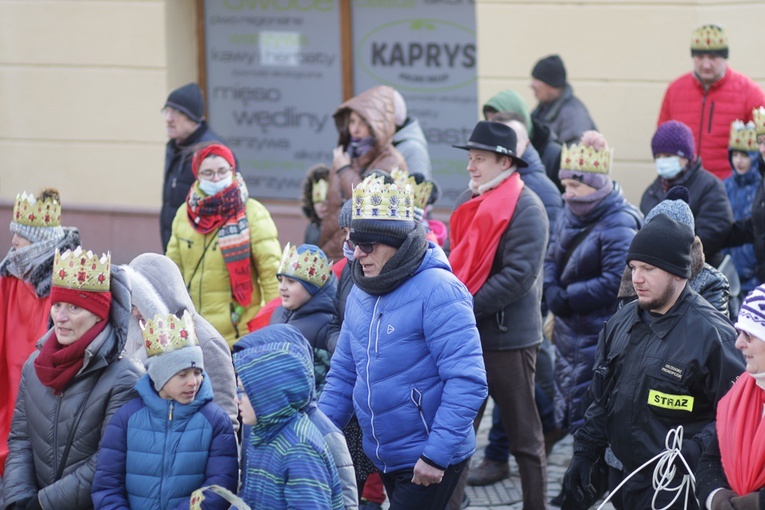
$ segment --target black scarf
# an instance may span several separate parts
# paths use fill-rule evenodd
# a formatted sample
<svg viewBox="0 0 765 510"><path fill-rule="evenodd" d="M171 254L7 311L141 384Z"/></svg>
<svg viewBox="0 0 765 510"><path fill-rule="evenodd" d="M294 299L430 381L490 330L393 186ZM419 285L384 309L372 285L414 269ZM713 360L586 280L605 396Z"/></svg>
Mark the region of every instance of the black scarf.
<svg viewBox="0 0 765 510"><path fill-rule="evenodd" d="M365 277L359 260L354 260L351 274L354 284L368 294L376 296L387 294L393 291L407 279L412 276L421 263L428 246L428 242L426 238L426 232L422 224L417 224L416 228L408 234L407 239L391 258L384 266L378 276L372 277Z"/></svg>

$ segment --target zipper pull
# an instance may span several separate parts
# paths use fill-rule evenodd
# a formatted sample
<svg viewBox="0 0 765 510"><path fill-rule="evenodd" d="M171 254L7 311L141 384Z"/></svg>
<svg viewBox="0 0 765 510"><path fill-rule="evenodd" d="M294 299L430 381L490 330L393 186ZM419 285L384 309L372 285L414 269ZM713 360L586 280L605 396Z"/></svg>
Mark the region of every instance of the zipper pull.
<svg viewBox="0 0 765 510"><path fill-rule="evenodd" d="M174 401L172 401L170 402L169 415L169 421L172 421L173 419L173 413Z"/></svg>

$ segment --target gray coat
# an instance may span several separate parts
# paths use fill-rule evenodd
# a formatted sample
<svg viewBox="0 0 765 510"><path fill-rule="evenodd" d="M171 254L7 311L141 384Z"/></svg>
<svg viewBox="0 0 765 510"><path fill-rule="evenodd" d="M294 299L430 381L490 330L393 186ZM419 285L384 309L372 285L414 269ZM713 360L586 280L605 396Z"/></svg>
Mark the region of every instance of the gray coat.
<svg viewBox="0 0 765 510"><path fill-rule="evenodd" d="M432 180L432 164L428 149L428 142L417 118L408 117L404 125L397 129L392 138L393 146L399 151L406 161L409 173L420 173L424 175L426 179Z"/></svg>
<svg viewBox="0 0 765 510"><path fill-rule="evenodd" d="M222 407L231 418L235 431L239 429L238 414L238 407L235 401L236 391L236 380L229 347L227 343L214 327L197 312L185 286L182 276L176 264L166 256L150 253L146 253L137 257L125 268L131 285L132 303L145 319L150 319L159 313L166 314L170 313L181 314L185 309L191 313L201 349L206 373L212 385L215 403ZM146 355L137 318L131 317L130 326L126 348L128 354L145 363Z"/></svg>
<svg viewBox="0 0 765 510"><path fill-rule="evenodd" d="M42 346L53 334L52 330L45 334L38 343L38 350L31 355L24 365L10 434L8 439L9 453L6 463L3 496L5 508L16 502L36 496L44 509L77 510L93 508L90 494L100 440L111 417L123 404L137 396L132 388L145 371L139 363L123 354L130 311L130 298L124 279L124 271L113 266L111 278L112 301L108 325L86 349L84 366L62 394L54 395L53 390L42 384L36 374L34 363ZM86 398L87 402L77 426L61 479L54 481L78 409Z"/></svg>
<svg viewBox="0 0 765 510"><path fill-rule="evenodd" d="M533 118L544 123L556 134L561 142L567 144L577 143L583 132L597 129L585 105L573 94L573 90L570 85L566 85L564 92L560 97L551 103L538 105L531 114Z"/></svg>

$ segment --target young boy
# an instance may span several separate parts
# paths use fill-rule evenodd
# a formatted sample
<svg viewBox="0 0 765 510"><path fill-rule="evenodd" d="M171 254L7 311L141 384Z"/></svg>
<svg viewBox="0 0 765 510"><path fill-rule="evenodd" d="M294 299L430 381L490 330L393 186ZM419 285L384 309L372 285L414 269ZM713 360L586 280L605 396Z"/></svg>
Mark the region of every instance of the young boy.
<svg viewBox="0 0 765 510"><path fill-rule="evenodd" d="M244 442L247 452L243 484L239 495L251 508L275 510L293 508L340 510L344 508L342 488L334 460L323 437L306 413L314 391L313 375L297 346L287 341L279 341L277 328L273 340L235 352L233 356L234 366L240 381L239 404L243 423L252 427ZM269 334L268 327L256 333Z"/></svg>
<svg viewBox="0 0 765 510"><path fill-rule="evenodd" d="M108 425L100 446L92 490L94 509L128 508L135 509L158 508L165 509L188 508L192 491L215 483L235 493L237 487L238 469L237 444L231 421L223 409L213 402L212 386L203 370L203 359L190 314L186 311L181 319L173 315L156 317L146 323L142 333L148 357L148 372L135 384L139 397L129 402L117 411ZM207 497L203 509L228 509L227 503L213 495Z"/></svg>
<svg viewBox="0 0 765 510"><path fill-rule="evenodd" d="M317 396L321 394L330 365L328 343L333 341L339 333L335 301L337 289L337 280L323 251L314 245L305 244L295 247L288 243L285 248L277 274L279 281L279 292L282 305L273 312L270 324L289 324L297 327L310 344L314 351L314 371Z"/></svg>

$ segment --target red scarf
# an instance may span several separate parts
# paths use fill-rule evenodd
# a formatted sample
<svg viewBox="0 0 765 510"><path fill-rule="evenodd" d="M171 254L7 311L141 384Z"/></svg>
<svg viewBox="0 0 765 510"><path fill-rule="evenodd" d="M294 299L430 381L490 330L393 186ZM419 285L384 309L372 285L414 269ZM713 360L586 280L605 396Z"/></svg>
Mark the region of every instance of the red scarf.
<svg viewBox="0 0 765 510"><path fill-rule="evenodd" d="M218 243L228 271L233 296L241 306L246 307L251 303L253 288L250 258L250 235L245 205L248 197L245 183L236 170L236 163L233 153L225 145L214 143L195 151L192 161L192 170L196 178L201 164L207 157L218 156L223 158L230 164L234 176L232 184L213 196L200 195L196 190L196 186L192 186L187 199L187 208L189 220L196 230L205 235L218 228Z"/></svg>
<svg viewBox="0 0 765 510"><path fill-rule="evenodd" d="M717 430L723 467L728 481L735 492L741 496L765 487L765 420L763 420L763 406L765 402L765 392L756 383L755 379L745 372L718 404L717 417Z"/></svg>
<svg viewBox="0 0 765 510"><path fill-rule="evenodd" d="M471 294L475 295L489 277L495 254L502 236L514 213L520 193L524 186L518 173L514 172L497 187L467 201L456 209L450 218L451 230L450 234L451 250L449 258L453 272L467 287Z"/></svg>
<svg viewBox="0 0 765 510"><path fill-rule="evenodd" d="M34 367L37 375L42 384L53 389L55 393L61 393L82 368L84 363L84 355L87 348L91 343L105 328L107 324L107 320L101 320L86 332L76 341L69 345L63 345L59 343L54 330L51 332L51 336L44 344L34 363Z"/></svg>

